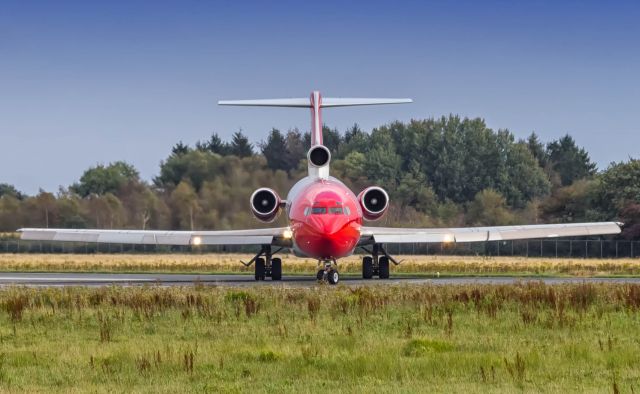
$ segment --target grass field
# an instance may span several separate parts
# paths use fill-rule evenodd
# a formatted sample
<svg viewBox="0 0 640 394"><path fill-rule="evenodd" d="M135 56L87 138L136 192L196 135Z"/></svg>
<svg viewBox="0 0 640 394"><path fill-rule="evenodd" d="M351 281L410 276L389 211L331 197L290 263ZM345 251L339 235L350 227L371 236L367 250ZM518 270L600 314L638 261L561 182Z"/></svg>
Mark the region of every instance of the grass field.
<svg viewBox="0 0 640 394"><path fill-rule="evenodd" d="M0 254L0 271L81 271L100 272L177 272L218 273L253 273L253 267L245 267L238 261L243 260L247 261L253 256L236 254L153 254L149 255L135 254L91 254L87 255L59 254ZM395 256L400 260L405 260L398 266L392 266L392 274L455 275L475 275L578 276L640 276L640 259L567 259L508 257L438 256ZM297 258L291 255L282 255L284 274L303 274L312 275L318 266L315 260ZM357 274L361 272L361 256L352 256L339 261L339 266L342 273L352 273Z"/></svg>
<svg viewBox="0 0 640 394"><path fill-rule="evenodd" d="M640 285L591 284L548 286L539 283L505 286L387 286L360 288L320 286L306 289L256 288L242 290L200 286L177 288L136 287L43 289L11 288L0 290L0 390L4 392L275 392L324 392L342 390L349 392L638 392L640 388Z"/></svg>

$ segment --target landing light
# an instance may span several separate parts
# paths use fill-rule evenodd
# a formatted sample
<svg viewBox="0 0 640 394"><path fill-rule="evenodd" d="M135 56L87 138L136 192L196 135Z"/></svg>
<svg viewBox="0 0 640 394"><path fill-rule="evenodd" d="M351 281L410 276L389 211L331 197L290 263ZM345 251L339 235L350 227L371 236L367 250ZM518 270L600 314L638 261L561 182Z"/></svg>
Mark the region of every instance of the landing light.
<svg viewBox="0 0 640 394"><path fill-rule="evenodd" d="M454 242L454 236L451 234L445 234L443 240L444 243L449 243Z"/></svg>
<svg viewBox="0 0 640 394"><path fill-rule="evenodd" d="M202 238L198 236L192 238L192 245L197 245L195 246L201 245L202 241Z"/></svg>
<svg viewBox="0 0 640 394"><path fill-rule="evenodd" d="M293 235L292 230L288 228L284 230L282 235L284 239L291 239Z"/></svg>

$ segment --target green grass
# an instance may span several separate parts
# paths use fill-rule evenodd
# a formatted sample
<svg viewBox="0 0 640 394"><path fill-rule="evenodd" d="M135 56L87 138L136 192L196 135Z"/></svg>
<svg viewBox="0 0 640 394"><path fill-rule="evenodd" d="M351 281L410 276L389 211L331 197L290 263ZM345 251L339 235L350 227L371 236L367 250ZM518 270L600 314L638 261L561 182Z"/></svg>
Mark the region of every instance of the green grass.
<svg viewBox="0 0 640 394"><path fill-rule="evenodd" d="M324 392L340 390L351 392L604 392L640 390L640 285L590 284L548 286L534 283L503 286L388 286L360 288L320 286L305 289L269 288L230 289L204 286L177 288L137 287L40 289L14 288L0 289L0 391L121 392Z"/></svg>

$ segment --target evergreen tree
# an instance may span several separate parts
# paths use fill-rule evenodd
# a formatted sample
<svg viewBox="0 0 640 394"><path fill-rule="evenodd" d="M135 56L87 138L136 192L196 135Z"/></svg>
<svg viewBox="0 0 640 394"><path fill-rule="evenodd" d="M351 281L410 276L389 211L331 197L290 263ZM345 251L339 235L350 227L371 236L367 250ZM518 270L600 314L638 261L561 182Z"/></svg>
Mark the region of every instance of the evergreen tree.
<svg viewBox="0 0 640 394"><path fill-rule="evenodd" d="M528 149L536 160L541 168L545 168L547 166L549 159L548 154L543 143L539 141L539 139L536 133L533 131L527 139L526 144Z"/></svg>
<svg viewBox="0 0 640 394"><path fill-rule="evenodd" d="M270 132L266 142L261 143L261 151L267 162L268 167L274 170L287 170L289 167L289 163L286 156L287 146L286 140L282 133L277 129L273 128Z"/></svg>
<svg viewBox="0 0 640 394"><path fill-rule="evenodd" d="M10 196L15 198L19 200L23 200L25 196L20 192L12 185L5 183L1 183L0 186L0 198L4 196Z"/></svg>
<svg viewBox="0 0 640 394"><path fill-rule="evenodd" d="M229 144L223 141L217 133L213 133L208 141L196 143L196 149L203 151L207 151L218 154L224 156L230 154L231 148Z"/></svg>
<svg viewBox="0 0 640 394"><path fill-rule="evenodd" d="M171 151L173 155L180 155L185 154L189 152L189 147L186 145L181 141L175 145L173 146Z"/></svg>
<svg viewBox="0 0 640 394"><path fill-rule="evenodd" d="M563 186L569 185L575 181L584 178L590 177L596 173L596 165L592 163L587 152L584 149L577 146L573 138L567 134L558 140L552 142L547 145L548 156L551 164L554 171L558 173Z"/></svg>
<svg viewBox="0 0 640 394"><path fill-rule="evenodd" d="M247 137L240 131L234 133L232 137L232 141L229 147L229 153L238 157L248 157L253 155L253 145L249 141Z"/></svg>

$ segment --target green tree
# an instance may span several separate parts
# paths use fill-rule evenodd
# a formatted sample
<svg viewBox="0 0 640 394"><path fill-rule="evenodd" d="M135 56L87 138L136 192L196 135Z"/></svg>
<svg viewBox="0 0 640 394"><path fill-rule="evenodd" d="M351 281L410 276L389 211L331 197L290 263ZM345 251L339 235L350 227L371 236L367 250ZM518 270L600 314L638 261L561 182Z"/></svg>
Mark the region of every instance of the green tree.
<svg viewBox="0 0 640 394"><path fill-rule="evenodd" d="M636 159L631 159L626 162L613 163L602 173L598 176L599 181L596 189L594 201L591 207L598 212L597 220L612 220L617 218L625 223L623 231L623 236L628 239L638 239L640 234L640 221L638 215L638 206L640 203L640 160Z"/></svg>
<svg viewBox="0 0 640 394"><path fill-rule="evenodd" d="M507 207L506 200L501 194L494 190L490 189L485 189L477 194L474 199L469 205L467 215L468 222L473 225L484 225L488 226L503 225L508 225L514 223L514 217Z"/></svg>
<svg viewBox="0 0 640 394"><path fill-rule="evenodd" d="M596 214L592 208L595 195L597 192L598 185L597 181L586 179L581 179L568 186L558 188L554 190L553 194L543 201L540 207L543 216L547 222L582 222L597 219Z"/></svg>
<svg viewBox="0 0 640 394"><path fill-rule="evenodd" d="M0 183L0 197L7 196L11 196L19 200L23 200L26 196L20 192L12 185L5 183Z"/></svg>
<svg viewBox="0 0 640 394"><path fill-rule="evenodd" d="M44 219L43 221L45 228L49 228L50 224L51 216L55 214L57 206L55 196L51 193L46 192L40 188L39 194L35 198L35 204L38 210Z"/></svg>
<svg viewBox="0 0 640 394"><path fill-rule="evenodd" d="M171 154L166 161L161 162L160 169L160 173L154 180L154 185L164 191L171 191L183 180L187 181L198 191L206 180L212 179L219 175L225 160L220 156L207 151L192 150L183 155Z"/></svg>
<svg viewBox="0 0 640 394"><path fill-rule="evenodd" d="M596 173L596 164L592 163L588 154L584 149L577 146L573 138L567 134L558 140L552 142L547 145L547 149L549 160L554 171L558 173L561 181L561 186L567 186L579 179L590 177Z"/></svg>
<svg viewBox="0 0 640 394"><path fill-rule="evenodd" d="M267 162L268 167L274 170L289 170L289 162L286 154L287 150L287 143L283 134L277 129L273 128L270 132L267 140L260 145L261 151Z"/></svg>
<svg viewBox="0 0 640 394"><path fill-rule="evenodd" d="M5 232L10 231L14 231L18 228L21 227L24 222L20 212L21 202L13 195L5 194L0 197L0 231Z"/></svg>
<svg viewBox="0 0 640 394"><path fill-rule="evenodd" d="M195 216L199 209L197 194L191 185L185 181L181 181L170 196L170 201L179 227L184 229L195 230Z"/></svg>
<svg viewBox="0 0 640 394"><path fill-rule="evenodd" d="M191 149L181 141L175 145L173 146L171 151L173 155L182 155L188 153Z"/></svg>
<svg viewBox="0 0 640 394"><path fill-rule="evenodd" d="M600 186L598 191L599 197L598 202L603 211L612 216L619 211L630 202L635 203L640 201L640 160L636 159L631 159L627 162L613 163L600 175Z"/></svg>
<svg viewBox="0 0 640 394"><path fill-rule="evenodd" d="M72 185L69 189L74 192L83 197L88 196L92 194L101 195L108 193L115 193L126 183L130 181L139 181L139 173L133 166L125 162L117 161L106 166L102 165L98 165L85 171L81 177L79 183Z"/></svg>
<svg viewBox="0 0 640 394"><path fill-rule="evenodd" d="M286 137L286 152L287 167L285 170L289 171L294 170L299 166L301 160L305 159L307 150L305 148L302 134L298 129L288 130Z"/></svg>
<svg viewBox="0 0 640 394"><path fill-rule="evenodd" d="M249 141L247 137L240 131L233 133L231 144L229 146L229 153L238 157L247 157L253 155L253 145Z"/></svg>
<svg viewBox="0 0 640 394"><path fill-rule="evenodd" d="M537 160L538 164L541 168L545 168L548 164L549 158L548 152L547 152L543 143L539 140L538 135L533 131L526 140L526 144L527 148L534 158Z"/></svg>
<svg viewBox="0 0 640 394"><path fill-rule="evenodd" d="M217 133L213 133L208 141L196 143L196 149L203 151L207 151L218 154L222 156L230 154L231 146L226 142L222 141L222 140Z"/></svg>

